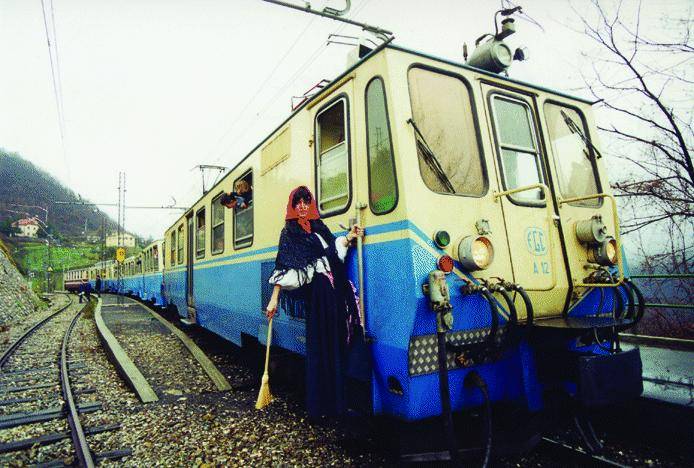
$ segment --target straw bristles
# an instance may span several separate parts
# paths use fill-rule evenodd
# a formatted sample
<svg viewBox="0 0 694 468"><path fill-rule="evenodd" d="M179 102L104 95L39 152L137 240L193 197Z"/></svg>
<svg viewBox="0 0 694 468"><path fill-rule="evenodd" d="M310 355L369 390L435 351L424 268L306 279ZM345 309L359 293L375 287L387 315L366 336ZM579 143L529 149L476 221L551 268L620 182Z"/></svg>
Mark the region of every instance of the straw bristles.
<svg viewBox="0 0 694 468"><path fill-rule="evenodd" d="M273 397L270 391L269 384L269 376L267 372L262 376L262 382L258 397L256 404L256 409L261 409L268 405L273 401Z"/></svg>
<svg viewBox="0 0 694 468"><path fill-rule="evenodd" d="M266 347L266 352L264 370L261 386L256 404L256 409L261 409L270 404L273 398L270 392L269 383L269 375L268 371L269 365L269 357L272 338L272 327L273 321L270 317L268 328Z"/></svg>

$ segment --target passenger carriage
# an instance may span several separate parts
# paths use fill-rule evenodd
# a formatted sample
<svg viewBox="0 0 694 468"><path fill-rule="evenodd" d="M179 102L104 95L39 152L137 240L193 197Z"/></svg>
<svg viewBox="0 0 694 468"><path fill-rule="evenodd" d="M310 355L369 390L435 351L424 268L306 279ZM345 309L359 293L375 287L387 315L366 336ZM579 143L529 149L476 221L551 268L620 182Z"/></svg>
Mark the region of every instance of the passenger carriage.
<svg viewBox="0 0 694 468"><path fill-rule="evenodd" d="M640 361L636 354L616 353L615 330L634 322L634 289L624 282L625 264L621 256L618 219L602 157L597 149L594 119L589 101L386 43L371 52L305 102L167 230L163 280L165 299L186 323L195 323L239 345L255 339L264 343L268 324L263 312L272 291L267 279L272 271L288 193L298 185L308 185L316 195L321 216L335 234L357 221L367 228L361 256L352 248L346 261L352 280L360 286L369 359L363 371L349 376L365 393L352 393L370 413L414 421L440 415L448 397L454 413L482 403L482 392L464 383L471 372L485 382L492 402L510 402L533 413L542 409L551 390L584 402L596 396L586 389L586 379L598 379L623 368L624 381L594 389L608 402L640 392ZM300 354L306 353L302 305L283 297L273 329L273 345ZM253 186L253 203L244 210L224 209L218 201L242 177ZM438 365L439 333L442 337L447 370ZM449 382L449 397L440 392L440 380ZM592 362L592 372L580 367Z"/></svg>
<svg viewBox="0 0 694 468"><path fill-rule="evenodd" d="M155 305L164 307L166 305L163 298L163 240L158 240L153 242L144 248L140 255L142 274L141 284L138 289L137 293L141 299L154 303Z"/></svg>

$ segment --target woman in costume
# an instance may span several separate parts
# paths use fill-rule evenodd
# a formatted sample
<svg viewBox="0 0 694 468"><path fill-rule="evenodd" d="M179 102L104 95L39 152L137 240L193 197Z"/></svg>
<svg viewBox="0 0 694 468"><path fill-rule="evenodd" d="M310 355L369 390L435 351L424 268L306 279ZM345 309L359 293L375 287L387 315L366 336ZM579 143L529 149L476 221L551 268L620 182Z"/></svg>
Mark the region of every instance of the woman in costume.
<svg viewBox="0 0 694 468"><path fill-rule="evenodd" d="M282 289L293 291L301 297L306 307L306 388L307 410L310 417L339 416L346 410L342 371L345 347L353 329L359 322L358 309L352 284L347 278L344 259L352 240L363 235L363 229L355 224L347 235L336 238L320 218L314 197L307 187L301 186L293 190L289 197L285 218L286 224L281 232L275 268L268 282L275 286L266 310L268 318L273 317L277 310L279 294Z"/></svg>

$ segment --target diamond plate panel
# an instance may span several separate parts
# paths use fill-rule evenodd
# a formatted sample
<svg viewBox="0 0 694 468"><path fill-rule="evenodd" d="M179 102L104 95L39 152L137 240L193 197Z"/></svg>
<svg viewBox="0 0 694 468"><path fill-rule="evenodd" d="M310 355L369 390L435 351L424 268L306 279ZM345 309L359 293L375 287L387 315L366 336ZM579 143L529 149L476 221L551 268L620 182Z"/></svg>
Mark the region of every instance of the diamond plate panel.
<svg viewBox="0 0 694 468"><path fill-rule="evenodd" d="M409 372L410 376L424 375L438 372L437 342L437 338L436 334L415 336L410 339L408 356L409 364ZM484 341L489 333L489 328L477 329L453 332L446 335L446 339L447 343L457 346L461 346L479 343ZM460 367L455 360L455 354L452 352L447 352L447 367L449 371ZM498 344L502 339L507 330L507 327L500 327L495 338Z"/></svg>

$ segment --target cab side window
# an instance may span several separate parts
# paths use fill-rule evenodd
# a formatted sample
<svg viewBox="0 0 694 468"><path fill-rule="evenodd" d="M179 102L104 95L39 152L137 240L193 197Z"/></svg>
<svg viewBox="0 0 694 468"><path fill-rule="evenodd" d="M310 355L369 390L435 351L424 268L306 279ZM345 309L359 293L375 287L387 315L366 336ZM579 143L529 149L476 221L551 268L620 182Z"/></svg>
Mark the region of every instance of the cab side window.
<svg viewBox="0 0 694 468"><path fill-rule="evenodd" d="M391 135L389 125L384 85L382 78L374 78L368 85L366 89L366 109L369 197L371 209L376 214L384 214L393 210L397 202L397 187L392 144Z"/></svg>
<svg viewBox="0 0 694 468"><path fill-rule="evenodd" d="M214 198L211 203L211 248L212 254L217 254L224 251L224 230L225 220L224 207L221 203L222 193L220 195Z"/></svg>
<svg viewBox="0 0 694 468"><path fill-rule="evenodd" d="M203 208L196 213L196 258L203 258L205 255L205 228L206 224L205 219L205 209Z"/></svg>
<svg viewBox="0 0 694 468"><path fill-rule="evenodd" d="M171 266L175 265L176 261L176 231L172 231L171 233L170 240L170 266Z"/></svg>
<svg viewBox="0 0 694 468"><path fill-rule="evenodd" d="M317 114L315 123L316 147L317 200L320 214L336 214L347 208L351 199L350 186L350 175L347 106L347 98L341 98Z"/></svg>
<svg viewBox="0 0 694 468"><path fill-rule="evenodd" d="M183 225L180 225L177 230L177 248L178 246L177 254L177 258L178 264L182 264L184 260L183 249L184 242L183 233Z"/></svg>

